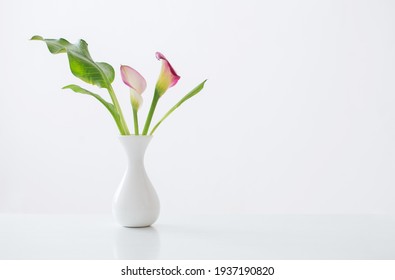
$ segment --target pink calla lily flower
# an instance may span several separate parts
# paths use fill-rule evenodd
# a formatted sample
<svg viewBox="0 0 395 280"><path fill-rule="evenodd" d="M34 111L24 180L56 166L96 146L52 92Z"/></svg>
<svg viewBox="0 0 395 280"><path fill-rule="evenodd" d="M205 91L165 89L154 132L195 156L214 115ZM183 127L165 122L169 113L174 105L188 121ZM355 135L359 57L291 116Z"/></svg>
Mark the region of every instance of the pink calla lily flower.
<svg viewBox="0 0 395 280"><path fill-rule="evenodd" d="M157 93L159 97L163 95L168 89L176 84L180 78L177 74L174 69L166 58L162 53L158 52L156 52L156 57L158 60L162 60L162 66L160 74L155 88Z"/></svg>
<svg viewBox="0 0 395 280"><path fill-rule="evenodd" d="M142 95L146 88L146 81L142 75L139 72L132 68L126 65L121 65L120 69L121 75L123 81L130 89L130 96L133 109L138 110L143 102Z"/></svg>

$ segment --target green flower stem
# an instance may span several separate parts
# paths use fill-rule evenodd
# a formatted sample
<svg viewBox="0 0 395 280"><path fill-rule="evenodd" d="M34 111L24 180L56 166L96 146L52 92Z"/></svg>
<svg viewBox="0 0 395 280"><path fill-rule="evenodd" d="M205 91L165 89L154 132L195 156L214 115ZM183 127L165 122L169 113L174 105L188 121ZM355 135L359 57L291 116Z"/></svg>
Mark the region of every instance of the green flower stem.
<svg viewBox="0 0 395 280"><path fill-rule="evenodd" d="M145 124L142 134L143 135L147 135L152 119L156 106L160 97L159 94L155 91L151 105L147 118Z"/></svg>
<svg viewBox="0 0 395 280"><path fill-rule="evenodd" d="M117 124L119 128L121 127L122 129L119 129L122 136L123 135L130 135L130 131L129 130L126 122L123 115L122 110L120 106L114 91L111 85L109 85L108 90L109 93L112 101L119 115L119 120L120 124Z"/></svg>
<svg viewBox="0 0 395 280"><path fill-rule="evenodd" d="M156 124L152 130L151 129L150 135L152 135L161 123L174 111L186 101L197 94L203 89L204 85L207 80L205 80L197 86L188 93L177 103L164 115L160 121Z"/></svg>
<svg viewBox="0 0 395 280"><path fill-rule="evenodd" d="M183 103L181 102L179 102L169 110L162 118L154 127L151 131L150 134L151 136L154 132L163 121L177 108Z"/></svg>
<svg viewBox="0 0 395 280"><path fill-rule="evenodd" d="M132 107L133 111L134 127L135 135L139 135L138 117L137 111L136 109Z"/></svg>
<svg viewBox="0 0 395 280"><path fill-rule="evenodd" d="M119 132L120 130L121 135L125 135L123 127L120 121L114 117L114 119L118 128Z"/></svg>

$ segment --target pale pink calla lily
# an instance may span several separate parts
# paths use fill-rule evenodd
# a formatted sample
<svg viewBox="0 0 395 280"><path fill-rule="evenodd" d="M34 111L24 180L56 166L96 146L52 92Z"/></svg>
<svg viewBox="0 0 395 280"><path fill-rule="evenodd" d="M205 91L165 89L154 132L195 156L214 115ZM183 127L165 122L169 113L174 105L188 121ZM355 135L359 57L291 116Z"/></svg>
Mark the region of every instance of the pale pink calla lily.
<svg viewBox="0 0 395 280"><path fill-rule="evenodd" d="M143 101L141 94L143 93L146 88L146 82L144 78L139 72L134 69L130 67L125 65L121 65L120 69L121 75L123 81L130 89L130 95L132 106L135 110L138 110L141 105Z"/></svg>
<svg viewBox="0 0 395 280"><path fill-rule="evenodd" d="M158 60L162 60L162 66L161 70L155 89L158 95L161 96L165 93L168 89L176 84L180 78L177 74L174 69L166 58L162 53L158 52L156 52L156 57Z"/></svg>

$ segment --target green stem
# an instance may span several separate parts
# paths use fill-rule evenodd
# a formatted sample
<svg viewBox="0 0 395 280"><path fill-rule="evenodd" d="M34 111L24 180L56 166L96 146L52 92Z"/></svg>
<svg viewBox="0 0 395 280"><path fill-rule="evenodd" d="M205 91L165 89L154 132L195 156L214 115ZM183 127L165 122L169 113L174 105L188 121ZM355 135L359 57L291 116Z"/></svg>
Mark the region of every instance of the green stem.
<svg viewBox="0 0 395 280"><path fill-rule="evenodd" d="M150 134L151 135L152 135L162 122L177 108L182 104L178 104L176 105L169 110L162 118L154 127L151 131Z"/></svg>
<svg viewBox="0 0 395 280"><path fill-rule="evenodd" d="M115 121L119 131L120 131L121 135L124 135L124 131L121 123L119 120L119 116L117 116L111 113L113 117L114 121Z"/></svg>
<svg viewBox="0 0 395 280"><path fill-rule="evenodd" d="M151 123L154 112L159 99L159 96L156 91L155 91L151 105L147 118L145 124L142 134L143 135L147 135L149 128L149 127Z"/></svg>
<svg viewBox="0 0 395 280"><path fill-rule="evenodd" d="M188 93L178 102L164 115L160 121L156 124L152 130L151 129L150 135L152 135L161 123L174 111L179 107L186 101L197 94L203 89L204 85L207 80L205 80L197 86Z"/></svg>
<svg viewBox="0 0 395 280"><path fill-rule="evenodd" d="M135 135L139 135L138 117L137 110L132 107L133 111L134 127Z"/></svg>
<svg viewBox="0 0 395 280"><path fill-rule="evenodd" d="M123 135L130 135L130 131L129 130L126 122L123 115L122 110L120 106L114 91L111 85L109 85L108 90L109 93L112 101L119 115L120 124L118 126L119 128L122 127L122 129L119 129L122 136Z"/></svg>

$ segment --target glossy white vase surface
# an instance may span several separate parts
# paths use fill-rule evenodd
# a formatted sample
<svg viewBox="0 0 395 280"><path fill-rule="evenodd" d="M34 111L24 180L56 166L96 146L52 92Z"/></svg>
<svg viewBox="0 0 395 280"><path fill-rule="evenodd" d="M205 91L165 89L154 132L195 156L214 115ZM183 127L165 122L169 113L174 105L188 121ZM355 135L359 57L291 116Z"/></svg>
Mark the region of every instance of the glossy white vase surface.
<svg viewBox="0 0 395 280"><path fill-rule="evenodd" d="M126 136L118 136L123 147L127 157L127 167L122 180L117 190L114 195L113 202L113 214L117 222L121 225L127 227L144 227L152 225L157 219L159 215L160 207L158 196L152 184L147 175L144 164L144 158L146 149L153 136L141 136L130 135Z"/></svg>

